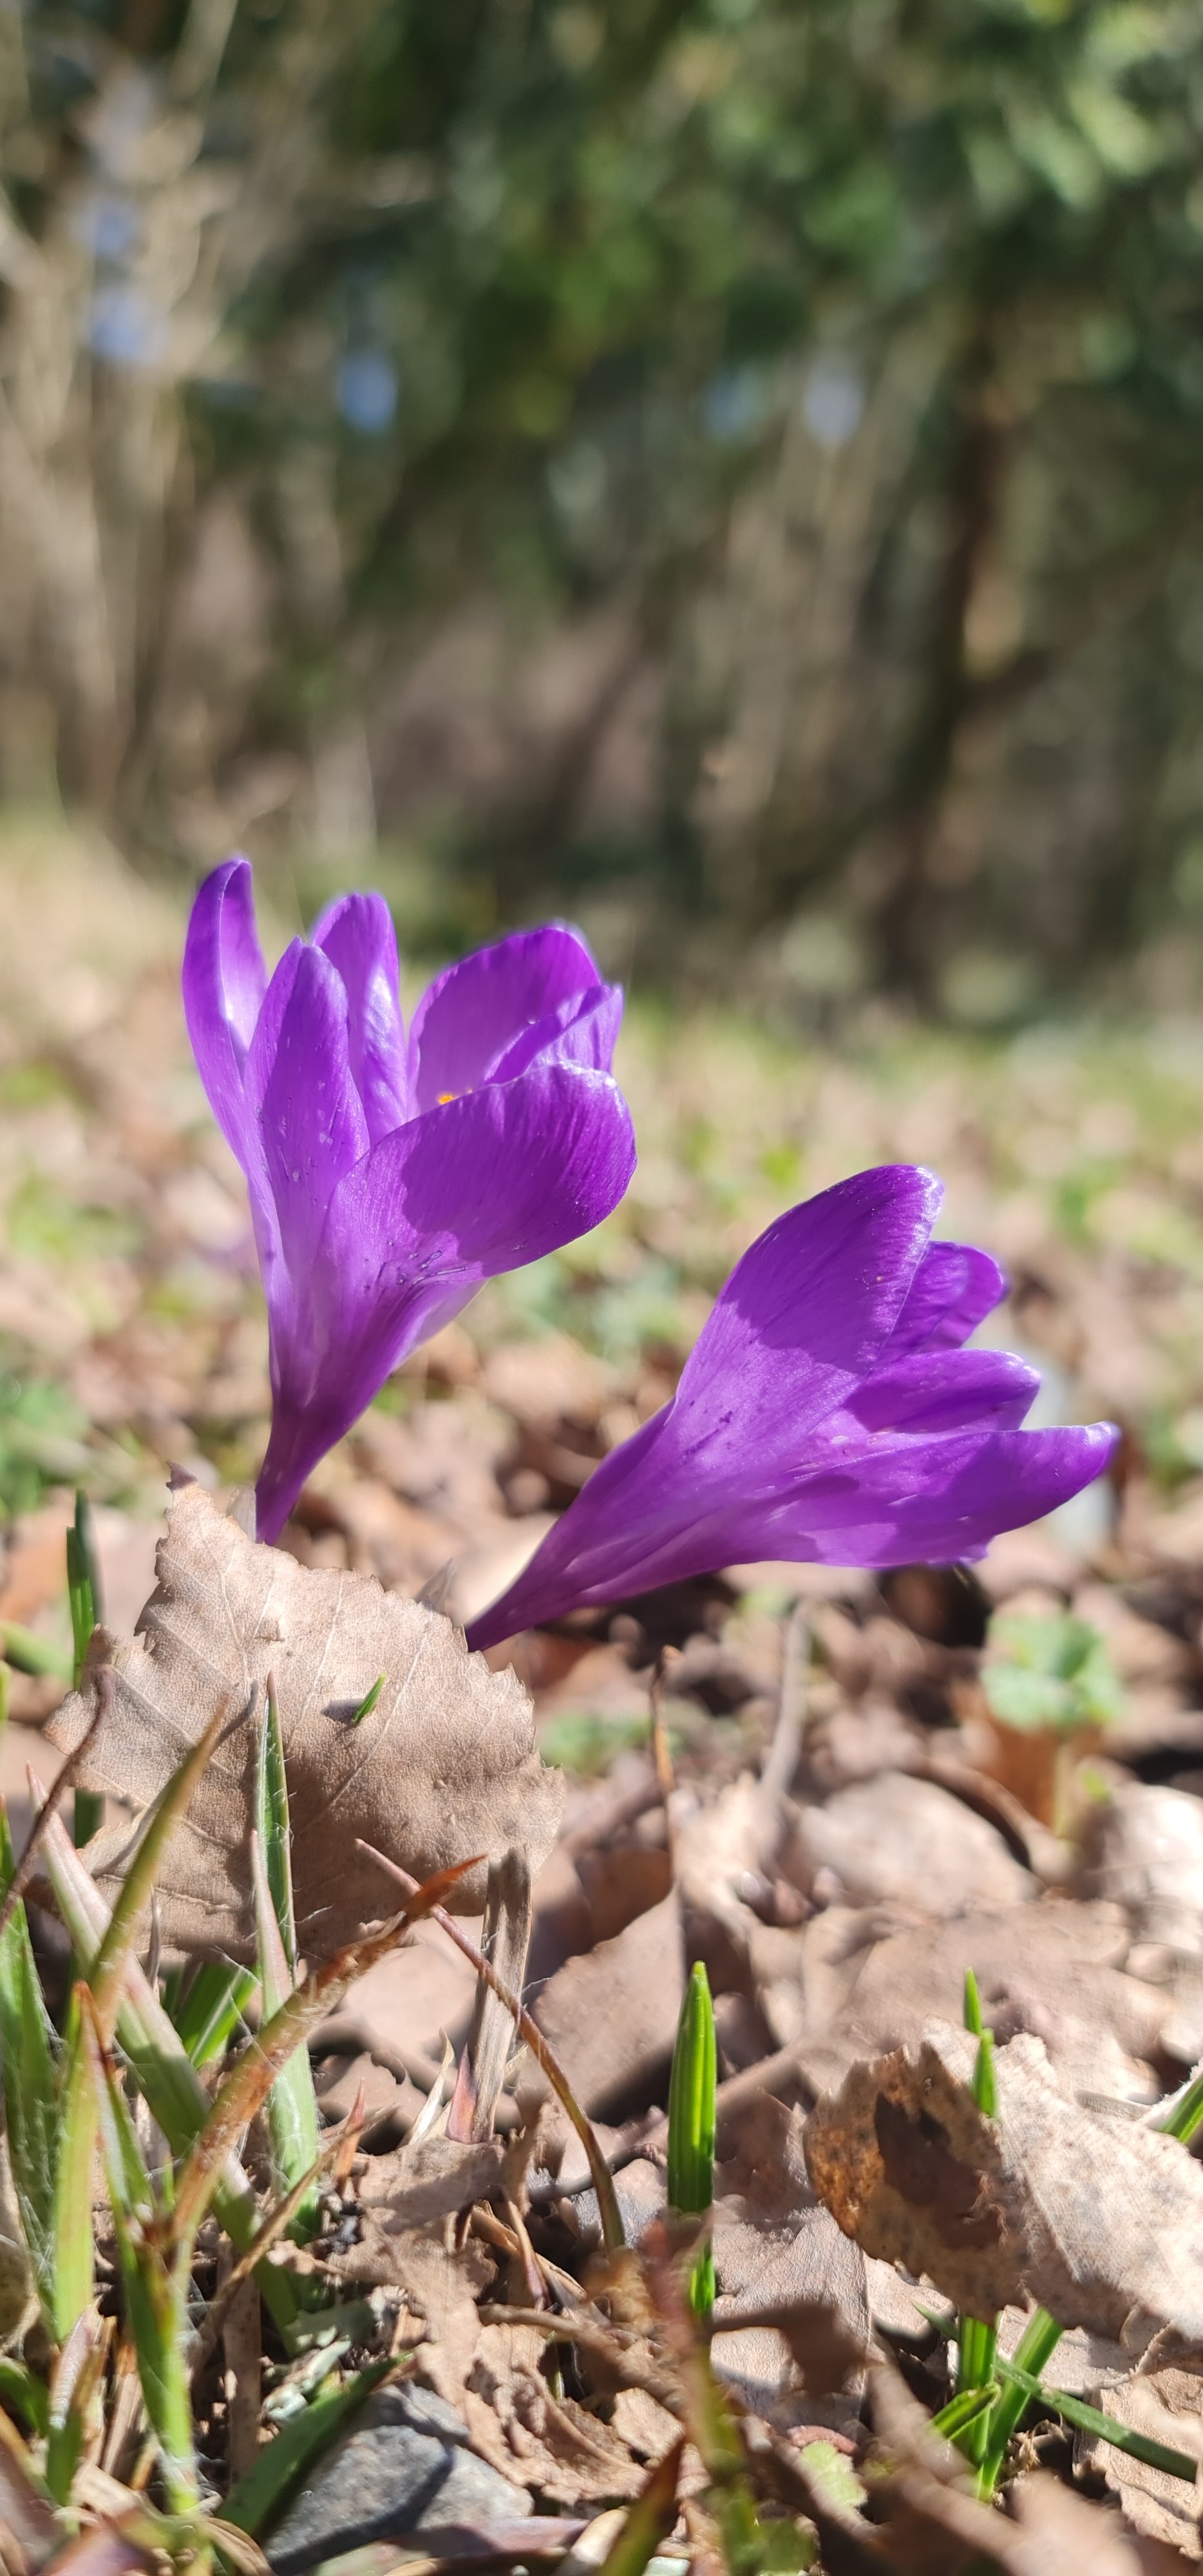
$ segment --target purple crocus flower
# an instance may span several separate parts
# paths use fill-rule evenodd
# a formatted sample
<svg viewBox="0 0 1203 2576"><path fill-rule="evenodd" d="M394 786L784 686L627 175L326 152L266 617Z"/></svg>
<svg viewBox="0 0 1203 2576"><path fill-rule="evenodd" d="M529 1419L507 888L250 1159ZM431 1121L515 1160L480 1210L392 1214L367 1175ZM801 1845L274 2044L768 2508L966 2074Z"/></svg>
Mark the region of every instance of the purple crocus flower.
<svg viewBox="0 0 1203 2576"><path fill-rule="evenodd" d="M583 939L562 925L513 936L445 970L420 1000L406 1041L399 1004L396 941L386 903L375 893L343 896L320 917L310 941L294 940L269 979L256 932L250 863L234 857L206 878L192 907L182 983L189 1034L212 1109L247 1178L270 1323L272 1430L257 1490L259 1537L276 1538L311 1468L356 1419L403 1357L457 1313L485 1279L538 1258L597 1224L623 1196L636 1161L629 1112L608 1070L622 1012L621 990L603 983Z"/></svg>
<svg viewBox="0 0 1203 2576"><path fill-rule="evenodd" d="M1104 1470L1119 1436L1112 1426L1023 1431L1039 1380L1025 1361L1001 1351L960 1347L1006 1289L992 1258L971 1247L929 1241L943 1191L930 1172L901 1165L865 1171L788 1212L761 1236L732 1272L684 1369L673 1401L602 1462L506 1594L468 1627L469 1644L482 1648L579 1606L599 1606L735 1562L787 1559L881 1568L912 1561L948 1563L980 1556L993 1535L1043 1516Z"/></svg>

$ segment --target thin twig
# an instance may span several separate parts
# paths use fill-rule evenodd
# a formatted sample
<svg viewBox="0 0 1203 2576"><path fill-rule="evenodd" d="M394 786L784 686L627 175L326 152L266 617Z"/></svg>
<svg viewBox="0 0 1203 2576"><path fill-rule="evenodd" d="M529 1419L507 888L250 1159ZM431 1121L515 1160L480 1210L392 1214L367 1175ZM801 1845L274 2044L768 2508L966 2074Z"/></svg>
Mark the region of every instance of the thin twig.
<svg viewBox="0 0 1203 2576"><path fill-rule="evenodd" d="M652 1748L658 1786L665 1817L666 1838L671 1874L674 1881L676 1877L674 1810L676 1782L664 1713L665 1682L673 1664L680 1661L679 1653L671 1647L664 1647L658 1659L650 1686L652 1733Z"/></svg>
<svg viewBox="0 0 1203 2576"><path fill-rule="evenodd" d="M762 1771L762 1785L771 1792L784 1795L791 1789L801 1752L806 1709L810 1630L809 1615L802 1601L796 1602L785 1626L778 1711L773 1738Z"/></svg>
<svg viewBox="0 0 1203 2576"><path fill-rule="evenodd" d="M97 1707L85 1732L64 1763L55 1780L46 1791L36 1813L26 1845L0 1909L0 1940L8 1928L16 1909L32 1880L37 1855L59 1800L74 1785L97 1730L110 1707L114 1686L112 1667L99 1667L96 1677Z"/></svg>
<svg viewBox="0 0 1203 2576"><path fill-rule="evenodd" d="M584 2148L598 2200L604 2241L609 2254L623 2250L626 2240L613 2181L590 2121L578 2104L562 2068L524 2005L443 1907L430 1907L430 1914L507 2008L520 2034L555 2091ZM359 1837L356 1845L411 1897L419 1884L400 1866Z"/></svg>

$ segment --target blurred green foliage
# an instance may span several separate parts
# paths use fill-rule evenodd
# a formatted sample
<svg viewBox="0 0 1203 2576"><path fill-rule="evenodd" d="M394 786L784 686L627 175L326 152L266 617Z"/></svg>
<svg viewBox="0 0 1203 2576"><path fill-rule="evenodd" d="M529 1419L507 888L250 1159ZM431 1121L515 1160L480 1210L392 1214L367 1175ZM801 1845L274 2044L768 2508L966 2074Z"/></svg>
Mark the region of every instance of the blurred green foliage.
<svg viewBox="0 0 1203 2576"><path fill-rule="evenodd" d="M1187 0L414 0L36 2L11 28L7 161L16 227L0 350L20 468L0 542L25 573L5 586L14 707L42 687L61 780L138 842L208 860L236 830L316 881L340 874L377 817L393 845L398 906L418 937L446 945L559 899L585 910L616 957L660 976L730 973L733 939L792 1008L828 1010L883 982L974 1022L1022 1017L1093 958L1179 984L1203 927L1203 779L1197 706L1203 646L1203 18ZM33 490L78 531L70 567L32 514ZM60 436L36 397L56 347Z"/></svg>
<svg viewBox="0 0 1203 2576"><path fill-rule="evenodd" d="M991 1621L982 1682L990 1712L1004 1725L1023 1731L1050 1729L1063 1734L1108 1724L1122 1714L1126 1698L1101 1634L1088 1623L1070 1616L1013 1613L999 1615Z"/></svg>

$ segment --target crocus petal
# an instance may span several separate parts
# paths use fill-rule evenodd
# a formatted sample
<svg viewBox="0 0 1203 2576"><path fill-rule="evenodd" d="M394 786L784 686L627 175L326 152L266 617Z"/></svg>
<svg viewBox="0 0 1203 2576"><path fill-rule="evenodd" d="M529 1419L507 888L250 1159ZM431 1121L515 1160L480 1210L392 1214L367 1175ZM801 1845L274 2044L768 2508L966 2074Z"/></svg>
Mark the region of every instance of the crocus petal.
<svg viewBox="0 0 1203 2576"><path fill-rule="evenodd" d="M573 1062L601 1072L610 1069L622 1019L623 999L621 988L599 984L583 996L565 1001L557 1010L523 1030L502 1053L487 1076L492 1082L512 1079L536 1063Z"/></svg>
<svg viewBox="0 0 1203 2576"><path fill-rule="evenodd" d="M333 1190L368 1149L367 1124L350 1068L347 995L338 972L322 951L299 941L286 953L265 1003L248 1063L248 1089L258 1113L267 1182L276 1214L282 1259L299 1292L314 1262Z"/></svg>
<svg viewBox="0 0 1203 2576"><path fill-rule="evenodd" d="M973 1246L944 1242L931 1245L921 1262L894 1329L887 1356L898 1358L911 1351L959 1347L1006 1293L1006 1276L990 1255Z"/></svg>
<svg viewBox="0 0 1203 2576"><path fill-rule="evenodd" d="M616 1085L605 1075L570 1065L537 1068L514 1083L489 1085L412 1121L374 1146L335 1186L310 1285L306 1328L313 1361L307 1383L279 1387L258 1495L260 1536L277 1535L311 1467L353 1422L407 1352L462 1308L484 1279L541 1257L599 1222L622 1197L635 1165L630 1115Z"/></svg>
<svg viewBox="0 0 1203 2576"><path fill-rule="evenodd" d="M877 1368L850 1400L845 1418L870 1433L891 1430L912 1435L949 1433L962 1428L1018 1428L1039 1392L1039 1373L1016 1355L992 1350L919 1352Z"/></svg>
<svg viewBox="0 0 1203 2576"><path fill-rule="evenodd" d="M399 995L399 972L395 933L389 907L378 893L350 893L332 904L313 927L312 943L328 957L340 976L347 995L350 1069L363 1105L371 1143L398 1127L408 1116L408 1086L405 1042Z"/></svg>
<svg viewBox="0 0 1203 2576"><path fill-rule="evenodd" d="M822 1563L886 1567L905 1562L951 1563L979 1557L998 1532L1026 1526L1055 1509L1105 1472L1120 1436L1113 1424L1040 1431L999 1431L897 1446L888 1439L845 1470L801 1481L795 1493L770 1510L749 1515L741 1531L750 1557L795 1557Z"/></svg>
<svg viewBox="0 0 1203 2576"><path fill-rule="evenodd" d="M410 1035L410 1072L412 1108L419 1113L474 1089L495 1076L496 1067L522 1032L599 989L601 981L595 962L580 935L560 924L516 934L451 966L431 984L416 1008Z"/></svg>
<svg viewBox="0 0 1203 2576"><path fill-rule="evenodd" d="M244 1069L268 981L256 926L251 865L245 858L235 856L214 870L203 882L192 905L181 975L187 1029L209 1102L225 1137L245 1170L248 1148Z"/></svg>
<svg viewBox="0 0 1203 2576"><path fill-rule="evenodd" d="M938 1180L919 1167L887 1166L856 1175L791 1210L766 1231L733 1269L688 1360L671 1409L674 1451L693 1471L745 1491L750 1478L760 1485L778 1462L796 1461L802 1439L861 1384L888 1339L927 1242L943 1194Z"/></svg>

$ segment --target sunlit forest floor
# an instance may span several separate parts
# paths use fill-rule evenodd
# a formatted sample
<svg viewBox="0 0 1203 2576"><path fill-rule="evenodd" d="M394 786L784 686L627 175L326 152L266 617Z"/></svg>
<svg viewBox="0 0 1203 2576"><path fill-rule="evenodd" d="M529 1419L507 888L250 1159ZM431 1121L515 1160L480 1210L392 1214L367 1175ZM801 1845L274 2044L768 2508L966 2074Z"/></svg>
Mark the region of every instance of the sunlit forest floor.
<svg viewBox="0 0 1203 2576"><path fill-rule="evenodd" d="M917 2043L931 2013L958 2021L964 1970L975 1968L1001 2043L1036 2034L1070 2103L1148 2105L1185 2077L1203 2036L1203 1028L1049 1026L986 1042L877 1017L824 1042L633 995L617 1064L635 1115L640 1167L624 1205L590 1238L489 1289L398 1376L308 1487L284 1542L306 1566L363 1569L412 1595L453 1562L451 1607L464 1618L493 1598L602 1454L662 1403L730 1265L775 1213L875 1160L921 1159L945 1179L944 1230L987 1246L1007 1265L1012 1293L989 1330L1043 1365L1043 1419L1117 1418L1126 1433L1116 1475L1037 1530L997 1541L979 1575L735 1567L517 1642L513 1659L534 1693L542 1751L572 1775L562 1838L538 1881L529 1991L585 2108L600 2119L634 2233L663 2202L662 2108L681 1991L681 1902L716 1982L725 2167L715 2222L721 2288L731 2313L780 2298L763 2266L783 2209L819 2223L792 2120L882 2051ZM224 1494L253 1479L267 1427L266 1337L241 1179L211 1122L185 1042L178 985L184 902L129 875L112 853L46 824L0 842L0 1501L5 1519L0 1618L68 1644L62 1541L78 1484L94 1499L107 1624L127 1637L146 1598L171 1464ZM366 2100L382 2178L469 2026L473 1973L432 1938L382 1964L311 2048L327 2120ZM598 2457L556 2455L558 2414L511 2460L469 2336L462 2384L434 2354L431 2383L464 2407L480 2457L506 2461L547 2510L631 2495L673 2429L574 2405ZM1191 2488L1098 2442L1088 2457L1046 2429L1044 2468L1118 2495L1140 2530L1192 2550ZM729 2372L804 2457L825 2427L858 2462L864 2449L863 2384L794 2380L784 2347L771 2397L730 2333ZM930 2410L947 2394L943 2348L896 2272L871 2259L858 2294L875 2335L908 2354L911 2385ZM1056 2383L1130 2406L1132 2352L1080 2324L1059 2349ZM27 1670L15 1673L2 1781L20 1804L27 1751L65 1685ZM591 2240L572 2217L585 2168L535 2228L537 2259L583 2263ZM786 1659L801 1597L809 1643L800 1735L780 1778ZM1141 2304L1121 2225L1100 2218L1116 2272L1086 2324ZM665 1647L672 1797L649 1749L648 1674ZM1026 1668L1027 1718L1011 1723L989 1677L997 1661ZM1164 2373L1137 2398L1195 2416ZM842 2299L802 2268L790 2296ZM749 2172L786 2196L759 2216ZM1011 2305L1000 2332L1012 2350L1023 2319ZM485 2299L471 2335L498 2335Z"/></svg>
<svg viewBox="0 0 1203 2576"><path fill-rule="evenodd" d="M582 1402L607 1446L662 1400L731 1263L778 1211L856 1168L887 1159L924 1161L947 1185L942 1230L987 1245L1009 1270L1012 1299L991 1329L1043 1361L1049 1419L1112 1415L1131 1435L1124 1473L1171 1486L1203 1468L1203 1026L1042 1026L1007 1039L975 1040L878 1017L825 1044L713 1010L688 1014L636 992L630 999L616 1068L634 1110L640 1166L623 1206L587 1239L485 1290L466 1317L400 1374L380 1408L391 1418L422 1397L466 1390L517 1419L539 1373L543 1419L571 1424ZM109 852L47 827L10 833L0 847L0 1179L5 1215L0 1283L0 1505L27 1511L47 1486L83 1478L98 1499L153 1514L169 1459L230 1483L252 1477L266 1427L265 1334L241 1179L209 1119L184 1032L177 986L184 906L131 876ZM548 1508L576 1471L525 1457L506 1474L510 1515ZM341 1456L317 1480L332 1488L348 1471ZM268 920L280 944L299 924Z"/></svg>

